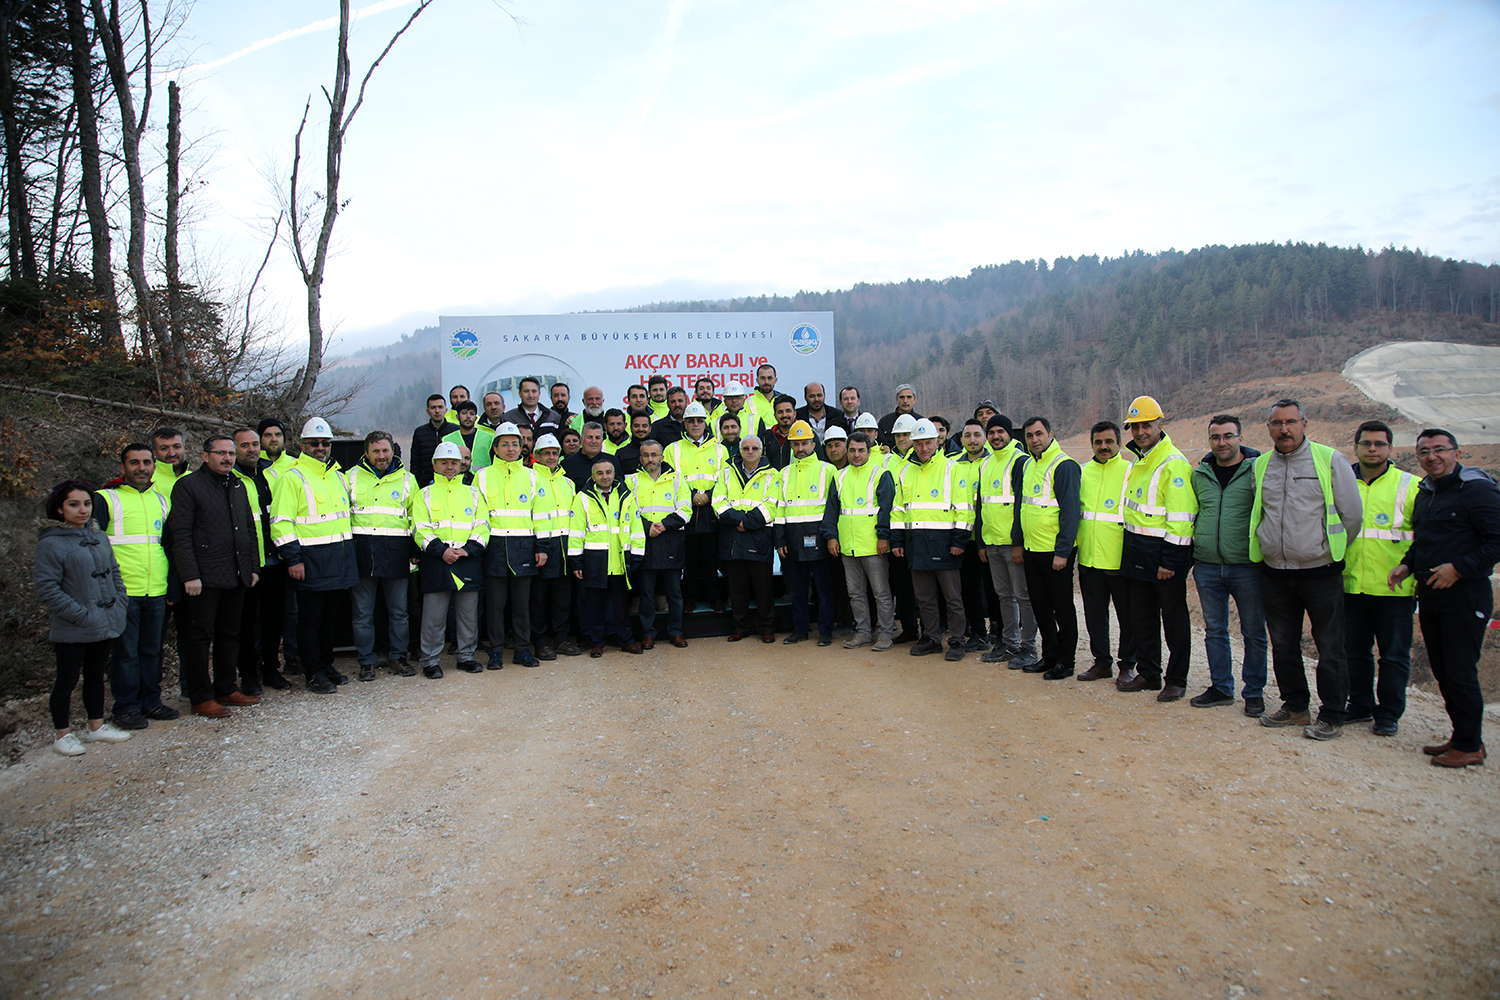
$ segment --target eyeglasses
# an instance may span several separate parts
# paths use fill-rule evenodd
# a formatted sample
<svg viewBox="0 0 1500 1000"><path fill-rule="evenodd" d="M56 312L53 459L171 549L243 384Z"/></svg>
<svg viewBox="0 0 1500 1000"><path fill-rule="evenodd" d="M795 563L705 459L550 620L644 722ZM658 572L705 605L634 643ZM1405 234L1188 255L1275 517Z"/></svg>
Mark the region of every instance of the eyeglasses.
<svg viewBox="0 0 1500 1000"><path fill-rule="evenodd" d="M1289 429L1304 423L1301 418L1289 420L1274 420L1268 421L1267 426L1272 429Z"/></svg>
<svg viewBox="0 0 1500 1000"><path fill-rule="evenodd" d="M1448 452L1457 450L1456 448L1448 446L1437 447L1418 449L1415 454L1419 459L1423 459Z"/></svg>

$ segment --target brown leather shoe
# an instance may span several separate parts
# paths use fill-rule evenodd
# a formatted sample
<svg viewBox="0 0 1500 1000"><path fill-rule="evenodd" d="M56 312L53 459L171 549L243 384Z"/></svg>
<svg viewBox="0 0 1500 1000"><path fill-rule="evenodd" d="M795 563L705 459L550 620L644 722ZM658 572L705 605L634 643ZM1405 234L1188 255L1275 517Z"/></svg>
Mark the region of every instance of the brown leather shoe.
<svg viewBox="0 0 1500 1000"><path fill-rule="evenodd" d="M1117 689L1122 692L1153 691L1161 690L1162 685L1160 680L1152 680L1143 675L1137 674L1130 680L1123 682L1117 682Z"/></svg>
<svg viewBox="0 0 1500 1000"><path fill-rule="evenodd" d="M1423 746L1422 752L1427 755L1435 757L1443 754L1452 749L1452 741L1451 737L1446 741L1439 744Z"/></svg>
<svg viewBox="0 0 1500 1000"><path fill-rule="evenodd" d="M641 640L640 645L641 649L648 650L653 649L655 645L655 637L647 636ZM626 651L630 651L627 646Z"/></svg>
<svg viewBox="0 0 1500 1000"><path fill-rule="evenodd" d="M1092 681L1100 679L1107 679L1113 676L1112 668L1108 666L1095 665L1088 670L1078 675L1076 679L1079 681Z"/></svg>
<svg viewBox="0 0 1500 1000"><path fill-rule="evenodd" d="M238 706L242 707L258 704L262 699L257 696L246 695L236 690L229 695L215 699L219 704L225 706Z"/></svg>
<svg viewBox="0 0 1500 1000"><path fill-rule="evenodd" d="M643 653L643 649L640 643L632 642L622 647L623 651L630 654L639 654Z"/></svg>
<svg viewBox="0 0 1500 1000"><path fill-rule="evenodd" d="M677 634L669 637L669 641L671 645L677 648L684 648L688 646L688 642L682 634Z"/></svg>
<svg viewBox="0 0 1500 1000"><path fill-rule="evenodd" d="M761 641L764 643L771 643L775 642L775 634L772 632L761 633Z"/></svg>
<svg viewBox="0 0 1500 1000"><path fill-rule="evenodd" d="M215 718L230 718L231 712L216 699L192 705L192 714Z"/></svg>
<svg viewBox="0 0 1500 1000"><path fill-rule="evenodd" d="M1185 687L1178 685L1169 685L1165 686L1157 696L1156 700L1163 703L1174 702L1182 699L1185 695Z"/></svg>
<svg viewBox="0 0 1500 1000"><path fill-rule="evenodd" d="M1434 756L1431 761L1433 765L1454 768L1460 768L1484 764L1486 757L1485 751L1482 745L1479 750L1471 752L1463 751L1451 748L1441 754Z"/></svg>
<svg viewBox="0 0 1500 1000"><path fill-rule="evenodd" d="M736 642L741 641L746 638L746 634L742 632L736 631L730 634L727 638L727 641L732 642Z"/></svg>

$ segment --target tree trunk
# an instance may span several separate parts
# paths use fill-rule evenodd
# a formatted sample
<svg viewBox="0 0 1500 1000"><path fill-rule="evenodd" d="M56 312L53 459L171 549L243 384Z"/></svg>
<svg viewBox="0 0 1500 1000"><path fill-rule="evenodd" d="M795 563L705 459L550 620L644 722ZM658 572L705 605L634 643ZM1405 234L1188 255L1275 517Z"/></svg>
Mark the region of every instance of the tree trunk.
<svg viewBox="0 0 1500 1000"><path fill-rule="evenodd" d="M118 303L111 260L111 246L106 205L104 200L97 117L93 94L92 65L92 43L81 0L66 0L72 60L73 97L77 113L82 188L90 230L94 292L98 301L104 346L108 349L121 349L123 345Z"/></svg>
<svg viewBox="0 0 1500 1000"><path fill-rule="evenodd" d="M142 4L143 63L142 78L144 94L139 118L130 88L131 80L125 60L124 42L120 30L118 0L112 0L109 14L104 13L103 0L92 0L92 8L103 45L112 86L120 113L121 149L127 176L130 230L127 248L127 270L135 293L138 322L142 344L153 343L157 357L164 366L170 362L166 323L155 308L145 268L146 210L143 177L140 160L140 139L149 116L153 43L145 0Z"/></svg>
<svg viewBox="0 0 1500 1000"><path fill-rule="evenodd" d="M187 373L187 356L184 333L178 245L180 222L179 206L180 192L180 88L175 80L168 83L167 183L164 256L166 272L168 321L173 360L177 371Z"/></svg>
<svg viewBox="0 0 1500 1000"><path fill-rule="evenodd" d="M16 86L11 50L13 7L7 3L0 10L0 120L4 126L6 190L9 237L8 242L10 277L39 281L32 219L29 202L30 194L22 154L21 132L16 103Z"/></svg>

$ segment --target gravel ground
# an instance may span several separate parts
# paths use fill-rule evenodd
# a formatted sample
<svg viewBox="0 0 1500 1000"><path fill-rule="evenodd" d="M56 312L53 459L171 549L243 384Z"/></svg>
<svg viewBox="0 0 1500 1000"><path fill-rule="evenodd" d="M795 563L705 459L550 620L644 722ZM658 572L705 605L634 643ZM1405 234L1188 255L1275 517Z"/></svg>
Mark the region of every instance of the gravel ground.
<svg viewBox="0 0 1500 1000"><path fill-rule="evenodd" d="M1433 769L1417 748L1449 732L1439 699L1416 691L1399 737L1381 740L1359 725L1326 745L1258 726L1238 708L1203 710L1116 692L1108 683L1051 682L968 659L957 665L905 655L695 640L689 649L557 661L537 669L353 683L334 696L279 691L227 721L183 718L72 760L53 755L35 724L19 735L37 747L0 775L0 994L31 997L570 997L603 994L669 997L1487 997L1500 995L1499 768Z"/></svg>

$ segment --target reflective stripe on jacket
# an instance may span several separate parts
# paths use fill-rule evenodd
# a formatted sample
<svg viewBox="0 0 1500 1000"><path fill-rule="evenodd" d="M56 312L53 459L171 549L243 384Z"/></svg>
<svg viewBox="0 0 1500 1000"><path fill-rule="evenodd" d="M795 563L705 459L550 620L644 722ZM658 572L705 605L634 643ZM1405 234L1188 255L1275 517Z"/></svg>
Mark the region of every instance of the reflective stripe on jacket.
<svg viewBox="0 0 1500 1000"><path fill-rule="evenodd" d="M1194 525L1198 509L1197 495L1191 483L1192 467L1165 433L1149 452L1141 454L1132 441L1128 446L1139 456L1130 471L1126 486L1124 521L1125 540L1122 556L1122 572L1134 579L1153 581L1158 580L1158 570L1164 568L1175 573L1185 572L1191 568Z"/></svg>
<svg viewBox="0 0 1500 1000"><path fill-rule="evenodd" d="M891 541L892 513L895 505L896 487L888 471L871 459L862 466L847 466L835 475L835 485L839 504L838 535L841 555L863 557L877 554L877 541Z"/></svg>
<svg viewBox="0 0 1500 1000"><path fill-rule="evenodd" d="M408 575L412 548L411 498L417 487L415 478L393 457L391 465L382 476L363 457L346 475L351 505L351 530L354 537L358 573L361 577L404 578Z"/></svg>
<svg viewBox="0 0 1500 1000"><path fill-rule="evenodd" d="M157 597L166 595L169 569L168 553L163 543L163 530L170 507L169 499L155 488L154 483L142 491L127 485L100 490L99 495L106 505L108 522L105 528L127 592L131 597Z"/></svg>
<svg viewBox="0 0 1500 1000"><path fill-rule="evenodd" d="M1125 497L1131 465L1121 452L1103 464L1094 459L1081 464L1080 485L1081 521L1078 536L1078 561L1080 566L1108 570L1120 570L1125 530Z"/></svg>
<svg viewBox="0 0 1500 1000"><path fill-rule="evenodd" d="M896 497L893 512L892 547L902 549L911 571L933 571L960 568L964 556L952 554L952 547L962 548L971 536L974 513L969 488L958 486L961 475L956 463L939 452L924 463L910 457L897 479Z"/></svg>
<svg viewBox="0 0 1500 1000"><path fill-rule="evenodd" d="M280 476L273 487L271 535L279 557L287 565L304 564L304 580L291 582L294 587L313 591L330 591L354 587L358 574L351 527L347 483L340 471L304 453L293 466Z"/></svg>
<svg viewBox="0 0 1500 1000"><path fill-rule="evenodd" d="M829 558L825 542L837 536L837 508L830 504L834 471L832 466L810 454L804 458L794 459L781 472L781 492L774 530L776 548L787 549L786 559L800 561L816 561Z"/></svg>
<svg viewBox="0 0 1500 1000"><path fill-rule="evenodd" d="M493 462L475 475L474 484L480 495L482 508L489 523L489 536L484 557L484 574L491 577L539 575L535 562L537 533L548 527L550 519L545 509L538 515L536 506L539 483L536 473L520 461L506 461L496 457Z"/></svg>
<svg viewBox="0 0 1500 1000"><path fill-rule="evenodd" d="M1076 544L1078 525L1081 521L1081 504L1077 487L1081 471L1076 461L1065 453L1055 439L1044 452L1027 463L1022 476L1022 489L1017 508L1021 539L1027 551L1069 556Z"/></svg>
<svg viewBox="0 0 1500 1000"><path fill-rule="evenodd" d="M414 539L420 551L420 585L423 593L450 591L478 584L482 575L482 555L489 538L489 525L478 489L458 476L452 478L436 475L432 484L412 493L410 510ZM468 555L449 565L442 555L450 547L463 548Z"/></svg>
<svg viewBox="0 0 1500 1000"><path fill-rule="evenodd" d="M1387 469L1371 483L1366 484L1355 469L1363 511L1361 531L1346 547L1343 583L1345 593L1379 596L1410 596L1415 594L1417 579L1409 575L1393 592L1387 585L1388 574L1400 563L1415 538L1413 522L1417 497L1418 478L1388 463Z"/></svg>
<svg viewBox="0 0 1500 1000"><path fill-rule="evenodd" d="M1020 486L1018 472L1023 474L1030 457L1013 438L1003 447L984 460L980 467L978 496L976 502L976 518L981 544L989 546L1013 546L1012 531L1016 518L1016 494Z"/></svg>
<svg viewBox="0 0 1500 1000"><path fill-rule="evenodd" d="M617 483L605 497L596 485L592 484L574 497L568 537L568 554L573 568L583 570L583 586L596 589L608 586L608 576L624 576L640 550L633 547L642 536L635 498L628 486Z"/></svg>

